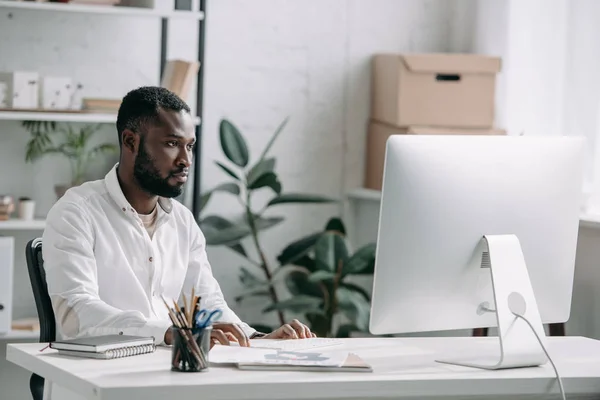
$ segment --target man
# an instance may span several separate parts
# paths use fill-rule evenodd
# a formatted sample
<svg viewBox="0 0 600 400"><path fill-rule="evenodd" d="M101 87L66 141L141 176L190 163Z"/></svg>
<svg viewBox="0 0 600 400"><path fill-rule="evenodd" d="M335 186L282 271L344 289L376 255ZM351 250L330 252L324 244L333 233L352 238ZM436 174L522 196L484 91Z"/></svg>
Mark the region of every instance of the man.
<svg viewBox="0 0 600 400"><path fill-rule="evenodd" d="M56 318L59 337L65 338L109 334L122 334L152 336L157 344L172 344L171 324L163 298L171 301L193 290L201 297L201 308L222 310L222 318L213 324L212 341L228 344L232 339L247 347L249 338L303 338L315 336L307 326L295 320L268 334L259 333L239 319L226 303L207 259L205 239L190 211L172 198L181 194L191 166L195 137L194 123L188 106L178 97L164 88L143 87L130 92L124 97L118 113L117 124L120 148L120 160L104 178L71 189L50 209L43 237L43 252L48 288Z"/></svg>

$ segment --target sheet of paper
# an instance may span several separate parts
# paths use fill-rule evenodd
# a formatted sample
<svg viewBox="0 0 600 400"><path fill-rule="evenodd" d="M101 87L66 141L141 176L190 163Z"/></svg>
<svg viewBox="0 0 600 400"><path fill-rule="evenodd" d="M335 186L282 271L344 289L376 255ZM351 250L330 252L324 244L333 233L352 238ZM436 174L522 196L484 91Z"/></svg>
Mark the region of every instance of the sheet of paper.
<svg viewBox="0 0 600 400"><path fill-rule="evenodd" d="M332 352L315 350L310 352L304 351L300 352L276 350L272 349L247 348L236 346L229 346L215 345L209 353L209 362L219 364L255 363L271 365L275 364L282 365L330 366L341 366L347 358L348 352Z"/></svg>

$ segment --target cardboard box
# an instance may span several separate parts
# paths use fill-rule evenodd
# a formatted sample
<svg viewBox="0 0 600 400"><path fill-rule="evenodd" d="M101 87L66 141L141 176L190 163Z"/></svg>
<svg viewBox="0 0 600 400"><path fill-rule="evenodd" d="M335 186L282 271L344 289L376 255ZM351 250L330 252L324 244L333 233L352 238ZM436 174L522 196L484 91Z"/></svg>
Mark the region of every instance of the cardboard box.
<svg viewBox="0 0 600 400"><path fill-rule="evenodd" d="M382 184L386 146L387 141L390 136L396 134L429 135L502 135L506 133L503 129L485 129L453 128L431 127L413 126L405 128L401 128L379 123L375 121L371 121L369 125L369 130L367 138L366 152L365 177L364 187L376 190L382 190Z"/></svg>
<svg viewBox="0 0 600 400"><path fill-rule="evenodd" d="M371 119L397 126L427 126L489 128L494 127L496 74L501 70L501 58L471 54L454 54L437 53L433 54L421 54L399 55L383 54L374 56L372 64L372 90Z"/></svg>

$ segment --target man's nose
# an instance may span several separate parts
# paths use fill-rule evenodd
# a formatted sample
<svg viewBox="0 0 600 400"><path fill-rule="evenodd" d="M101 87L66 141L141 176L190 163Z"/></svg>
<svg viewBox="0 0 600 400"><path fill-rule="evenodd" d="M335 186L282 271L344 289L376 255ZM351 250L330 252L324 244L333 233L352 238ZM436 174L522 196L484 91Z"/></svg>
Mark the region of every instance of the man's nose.
<svg viewBox="0 0 600 400"><path fill-rule="evenodd" d="M187 150L188 149L184 149L179 153L179 157L176 164L185 166L186 168L190 166L192 162L192 156L193 158L192 152Z"/></svg>

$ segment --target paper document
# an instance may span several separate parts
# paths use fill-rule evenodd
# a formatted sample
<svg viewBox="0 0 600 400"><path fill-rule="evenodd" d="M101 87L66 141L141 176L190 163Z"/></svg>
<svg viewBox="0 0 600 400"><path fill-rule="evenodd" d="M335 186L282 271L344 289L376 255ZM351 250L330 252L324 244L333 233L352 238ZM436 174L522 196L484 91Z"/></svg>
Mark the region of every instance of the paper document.
<svg viewBox="0 0 600 400"><path fill-rule="evenodd" d="M215 345L209 353L209 360L211 363L224 364L254 363L268 365L284 365L336 367L342 366L348 357L348 352L309 351L305 351L299 352L257 348L233 346Z"/></svg>

